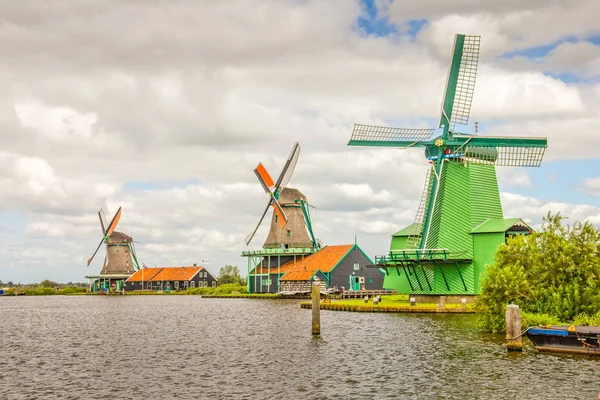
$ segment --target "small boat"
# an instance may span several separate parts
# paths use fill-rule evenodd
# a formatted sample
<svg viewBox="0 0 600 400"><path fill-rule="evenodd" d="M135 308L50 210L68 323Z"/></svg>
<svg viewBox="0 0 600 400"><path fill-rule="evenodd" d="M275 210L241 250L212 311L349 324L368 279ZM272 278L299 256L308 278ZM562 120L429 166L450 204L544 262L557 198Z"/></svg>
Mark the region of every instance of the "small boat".
<svg viewBox="0 0 600 400"><path fill-rule="evenodd" d="M532 327L526 330L526 335L539 351L573 353L591 355L600 355L599 341L600 337L600 326L546 326Z"/></svg>

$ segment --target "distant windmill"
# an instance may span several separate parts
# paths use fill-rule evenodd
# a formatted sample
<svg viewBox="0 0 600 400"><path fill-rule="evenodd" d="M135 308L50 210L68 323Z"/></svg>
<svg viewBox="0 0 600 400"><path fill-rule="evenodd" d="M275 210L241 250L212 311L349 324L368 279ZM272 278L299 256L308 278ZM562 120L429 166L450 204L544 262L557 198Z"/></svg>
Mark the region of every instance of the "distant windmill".
<svg viewBox="0 0 600 400"><path fill-rule="evenodd" d="M103 236L98 246L92 256L88 259L87 263L88 267L104 243L106 247L106 253L101 275L120 274L133 274L139 267L133 244L133 239L124 233L115 231L121 216L122 209L120 206L113 218L108 224L103 208L98 213L101 228Z"/></svg>
<svg viewBox="0 0 600 400"><path fill-rule="evenodd" d="M318 250L320 245L313 232L308 203L305 196L297 189L287 187L287 186L296 166L300 152L300 145L295 143L276 182L275 183L262 163L258 164L254 171L263 188L269 197L267 205L256 227L245 240L248 245L256 233L269 209L273 207L273 214L270 231L262 248L314 248Z"/></svg>
<svg viewBox="0 0 600 400"><path fill-rule="evenodd" d="M454 47L439 119L439 129L407 129L355 124L349 146L369 146L402 148L421 147L425 149L425 156L430 162L421 199L413 224L397 234L406 237L392 244L390 255L381 259L381 263L394 268L388 268L388 273L399 274L398 268L408 268L406 276L412 290L430 293L460 293L477 292L478 278L485 262L493 256L496 244L488 246L488 251L473 245L474 229L489 220L498 220L498 226L503 226L503 216L498 187L495 166L539 167L547 145L547 138L523 137L500 137L473 135L455 132L455 124L468 124L477 71L481 36L460 35L455 36ZM436 266L441 273L441 277L437 277ZM418 275L416 267L421 267Z"/></svg>

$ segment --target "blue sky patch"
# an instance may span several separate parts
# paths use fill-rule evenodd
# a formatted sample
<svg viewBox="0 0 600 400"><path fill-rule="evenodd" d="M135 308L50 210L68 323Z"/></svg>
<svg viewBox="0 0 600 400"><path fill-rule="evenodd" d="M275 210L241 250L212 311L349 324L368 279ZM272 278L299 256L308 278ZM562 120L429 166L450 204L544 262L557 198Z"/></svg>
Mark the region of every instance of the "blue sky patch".
<svg viewBox="0 0 600 400"><path fill-rule="evenodd" d="M568 203L597 205L599 201L598 197L593 196L586 193L582 190L583 181L587 178L592 178L597 177L600 169L600 159L580 159L582 160L549 161L543 161L540 168L521 168L529 173L532 186L528 188L515 188L505 187L506 191L517 193L525 196L538 198L542 201L556 201Z"/></svg>
<svg viewBox="0 0 600 400"><path fill-rule="evenodd" d="M397 33L396 26L390 22L387 16L382 18L378 13L374 0L361 0L362 9L366 12L358 18L358 25L366 34L380 37L387 36L391 34Z"/></svg>

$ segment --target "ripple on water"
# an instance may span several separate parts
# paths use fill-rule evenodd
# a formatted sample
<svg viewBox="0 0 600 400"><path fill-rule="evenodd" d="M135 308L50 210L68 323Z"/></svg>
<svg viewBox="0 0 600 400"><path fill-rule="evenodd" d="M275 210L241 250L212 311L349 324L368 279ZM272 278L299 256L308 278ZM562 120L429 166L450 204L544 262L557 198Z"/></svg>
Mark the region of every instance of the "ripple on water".
<svg viewBox="0 0 600 400"><path fill-rule="evenodd" d="M522 354L505 354L502 337L477 332L472 315L417 315L322 312L322 338L316 339L310 335L310 310L300 309L297 301L276 301L233 299L204 299L193 296L165 296L83 297L50 296L0 298L0 398L89 399L194 398L243 399L265 398L288 399L390 398L503 399L510 398L549 399L596 398L600 392L600 380L596 378L600 360L541 354L527 347Z"/></svg>

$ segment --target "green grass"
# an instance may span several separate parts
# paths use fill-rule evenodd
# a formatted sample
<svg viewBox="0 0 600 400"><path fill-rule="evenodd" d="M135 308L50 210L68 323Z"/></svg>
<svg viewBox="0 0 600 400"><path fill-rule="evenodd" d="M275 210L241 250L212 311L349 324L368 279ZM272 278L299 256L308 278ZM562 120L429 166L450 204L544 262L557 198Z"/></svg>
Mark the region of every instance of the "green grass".
<svg viewBox="0 0 600 400"><path fill-rule="evenodd" d="M401 295L385 295L381 296L381 301L377 304L382 307L386 307L407 308L411 307L424 308L437 308L437 303L421 303L417 302L415 306L411 306L409 300L409 295L399 294ZM349 299L331 300L331 303L346 306L373 306L372 297L367 304L363 299ZM462 304L458 303L446 303L446 308L462 308ZM466 308L472 309L475 305L468 303Z"/></svg>

